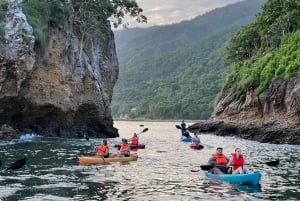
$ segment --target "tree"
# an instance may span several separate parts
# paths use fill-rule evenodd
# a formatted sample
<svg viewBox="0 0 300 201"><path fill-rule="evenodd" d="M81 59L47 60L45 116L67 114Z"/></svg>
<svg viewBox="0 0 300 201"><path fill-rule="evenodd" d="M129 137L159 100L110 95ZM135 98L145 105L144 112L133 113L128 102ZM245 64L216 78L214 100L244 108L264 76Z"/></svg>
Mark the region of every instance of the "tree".
<svg viewBox="0 0 300 201"><path fill-rule="evenodd" d="M91 33L95 34L100 33L108 30L108 26L111 24L107 21L109 17L112 17L113 25L115 27L117 27L123 23L123 18L127 13L132 17L136 18L139 23L143 22L147 23L147 18L140 13L143 11L138 5L135 0L72 0L70 5L71 15L71 21L78 25L81 36L81 48L80 53L81 55L83 44L82 46L86 34ZM127 26L125 23L124 25L126 28Z"/></svg>

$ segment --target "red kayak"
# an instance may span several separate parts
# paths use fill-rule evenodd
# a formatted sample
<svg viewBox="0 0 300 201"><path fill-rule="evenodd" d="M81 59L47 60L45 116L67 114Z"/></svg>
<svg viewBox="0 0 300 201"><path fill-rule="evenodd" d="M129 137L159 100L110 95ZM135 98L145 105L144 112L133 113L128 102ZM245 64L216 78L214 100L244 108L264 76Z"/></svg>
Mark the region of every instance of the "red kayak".
<svg viewBox="0 0 300 201"><path fill-rule="evenodd" d="M200 144L196 145L197 144L191 144L190 146L191 148L196 150L200 150L204 148L204 146Z"/></svg>
<svg viewBox="0 0 300 201"><path fill-rule="evenodd" d="M141 144L133 145L131 143L131 149L134 150L141 149L145 149L145 144ZM116 146L119 150L121 146L122 145L115 145L115 148Z"/></svg>

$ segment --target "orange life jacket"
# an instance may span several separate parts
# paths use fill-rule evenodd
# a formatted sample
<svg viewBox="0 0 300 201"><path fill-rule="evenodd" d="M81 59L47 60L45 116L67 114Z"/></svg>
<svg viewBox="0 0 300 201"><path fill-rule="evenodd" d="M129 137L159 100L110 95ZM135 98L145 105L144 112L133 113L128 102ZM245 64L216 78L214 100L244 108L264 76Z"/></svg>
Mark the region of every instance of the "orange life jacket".
<svg viewBox="0 0 300 201"><path fill-rule="evenodd" d="M102 145L98 147L98 153L99 155L103 155L107 152L106 151L109 147L109 145Z"/></svg>
<svg viewBox="0 0 300 201"><path fill-rule="evenodd" d="M130 145L131 144L121 144L120 151L124 151L128 150L128 149Z"/></svg>
<svg viewBox="0 0 300 201"><path fill-rule="evenodd" d="M138 144L138 137L133 137L131 140L131 144L136 145Z"/></svg>
<svg viewBox="0 0 300 201"><path fill-rule="evenodd" d="M233 158L233 170L235 170L239 168L240 167L244 168L243 167L244 160L243 155L240 155L239 159L238 157L237 159L236 153L231 153L231 154Z"/></svg>
<svg viewBox="0 0 300 201"><path fill-rule="evenodd" d="M228 160L227 160L225 155L224 154L220 155L215 153L211 155L216 159L216 164L219 165L226 165L228 162Z"/></svg>

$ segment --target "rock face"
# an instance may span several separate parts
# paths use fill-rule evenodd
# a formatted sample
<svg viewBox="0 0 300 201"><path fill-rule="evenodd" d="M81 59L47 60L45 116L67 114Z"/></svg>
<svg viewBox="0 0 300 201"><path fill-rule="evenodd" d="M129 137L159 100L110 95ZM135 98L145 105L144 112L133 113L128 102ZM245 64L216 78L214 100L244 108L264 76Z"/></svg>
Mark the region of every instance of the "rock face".
<svg viewBox="0 0 300 201"><path fill-rule="evenodd" d="M300 128L296 126L289 126L287 127L279 125L275 125L271 124L271 125L258 126L254 124L239 123L218 121L202 121L194 124L188 127L188 130L194 133L214 133L215 135L226 136L233 136L245 139L252 140L264 143L285 144L300 144Z"/></svg>
<svg viewBox="0 0 300 201"><path fill-rule="evenodd" d="M279 80L273 81L269 84L269 88L257 96L253 90L248 91L244 100L231 100L232 94L230 87L225 88L222 92L221 98L216 107L209 121L199 122L189 127L189 130L196 132L212 132L217 135L228 136L235 136L251 140L280 144L280 143L295 144L300 144L300 77L295 77L288 80Z"/></svg>
<svg viewBox="0 0 300 201"><path fill-rule="evenodd" d="M295 126L300 125L300 77L294 77L287 81L283 80L279 80L273 81L269 84L269 88L262 93L257 96L253 89L247 92L245 100L236 101L232 101L229 97L231 96L231 90L224 90L222 96L222 97L215 108L210 120L221 120L225 122L250 123L262 126L266 124L275 124L285 126Z"/></svg>
<svg viewBox="0 0 300 201"><path fill-rule="evenodd" d="M7 124L21 131L30 130L46 136L73 137L82 137L86 134L90 137L117 137L119 132L114 128L111 115L110 104L113 92L113 88L118 77L119 68L115 49L114 36L108 24L109 31L104 33L99 37L90 35L82 41L79 34L71 23L67 22L61 27L46 30L50 36L49 42L42 56L37 56L36 47L39 41L34 37L32 28L28 23L26 17L22 11L22 0L9 0L8 9L4 23L4 36L0 45L0 125Z"/></svg>

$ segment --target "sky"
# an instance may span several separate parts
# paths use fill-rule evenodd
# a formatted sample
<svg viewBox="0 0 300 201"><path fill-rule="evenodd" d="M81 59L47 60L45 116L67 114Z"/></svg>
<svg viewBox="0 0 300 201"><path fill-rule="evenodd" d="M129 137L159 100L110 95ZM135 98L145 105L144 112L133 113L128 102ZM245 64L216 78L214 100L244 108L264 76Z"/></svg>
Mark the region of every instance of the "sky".
<svg viewBox="0 0 300 201"><path fill-rule="evenodd" d="M243 0L136 0L139 6L139 7L143 9L143 13L147 18L148 21L147 24L143 23L137 23L133 20L126 19L126 22L129 22L129 28L138 27L148 27L158 25L165 25L169 24L178 23L184 20L189 20L194 18L197 16L202 15L216 8L223 7L227 5L242 1Z"/></svg>

